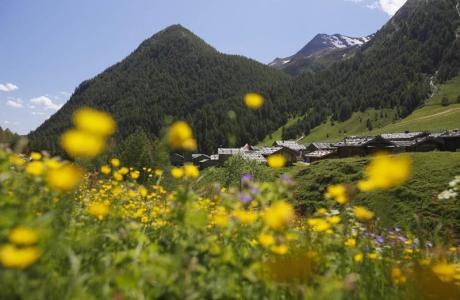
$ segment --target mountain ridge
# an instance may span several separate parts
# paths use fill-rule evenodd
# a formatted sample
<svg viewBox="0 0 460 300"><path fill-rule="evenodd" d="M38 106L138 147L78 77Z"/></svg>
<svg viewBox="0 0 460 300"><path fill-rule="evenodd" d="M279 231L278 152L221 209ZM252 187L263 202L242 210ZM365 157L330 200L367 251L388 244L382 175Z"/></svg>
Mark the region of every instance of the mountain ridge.
<svg viewBox="0 0 460 300"><path fill-rule="evenodd" d="M162 129L173 119L182 119L188 121L195 129L201 151L211 152L217 145L229 145L228 137L217 133L228 131L228 135L238 136L237 143L248 140L256 142L268 130L273 130L287 119L286 97L289 77L285 74L253 60L240 56L222 54L187 29L178 24L168 27L142 42L137 49L120 62L112 66L93 78L85 81L80 84L68 102L54 115L29 135L32 147L58 151L57 136L70 126L70 116L75 109L82 106L89 106L112 113L118 124L119 130L116 140L123 140L139 127L148 132L152 139L160 138ZM249 91L257 92L263 94L267 100L261 115L246 111L242 104L242 96ZM236 125L227 115L229 110L237 112L240 119ZM269 120L264 120L263 115L273 115Z"/></svg>
<svg viewBox="0 0 460 300"><path fill-rule="evenodd" d="M331 64L346 58L355 50L371 40L374 35L370 35L365 37L352 37L340 34L335 34L331 35L319 33L300 50L293 55L285 58L277 58L268 65L277 69L284 70L290 74L295 75L305 70L317 71L318 68L315 69L315 64L324 68L325 68ZM327 56L334 57L330 62L321 64L319 60ZM337 55L333 54L337 51Z"/></svg>
<svg viewBox="0 0 460 300"><path fill-rule="evenodd" d="M29 135L32 147L38 149L58 150L56 139L70 124L70 115L77 107L90 106L112 113L121 128L115 140L122 140L140 128L146 131L152 139L158 139L171 120L181 119L187 121L194 129L201 152L213 153L217 148L248 143L255 144L291 120L296 121L284 130L283 138L293 138L304 135L327 119L343 121L351 117L352 113L372 108L378 109L395 108L397 118L403 118L420 106L431 93L430 80L433 76L440 82L456 76L460 68L460 41L456 37L456 31L460 24L456 8L457 0L429 1L411 0L372 38L347 58L315 73L303 72L298 76L292 77L276 69L241 56L222 54L188 30L179 25L171 26L147 39L129 56L92 79L82 83L66 105L35 131ZM254 112L243 106L242 99L246 92L256 92L263 95L267 101L260 111ZM344 55L340 51L355 48L351 47L331 51Z"/></svg>

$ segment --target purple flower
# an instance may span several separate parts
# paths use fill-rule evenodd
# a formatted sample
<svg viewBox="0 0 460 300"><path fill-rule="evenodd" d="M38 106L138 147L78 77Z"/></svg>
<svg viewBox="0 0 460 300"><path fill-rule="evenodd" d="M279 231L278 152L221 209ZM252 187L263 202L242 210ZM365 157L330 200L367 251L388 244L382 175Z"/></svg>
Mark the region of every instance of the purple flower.
<svg viewBox="0 0 460 300"><path fill-rule="evenodd" d="M399 235L398 238L401 242L405 243L407 240L407 238L403 237L405 236Z"/></svg>
<svg viewBox="0 0 460 300"><path fill-rule="evenodd" d="M252 197L251 196L246 194L240 193L239 198L241 199L239 200L246 204L247 203L251 201L252 201Z"/></svg>
<svg viewBox="0 0 460 300"><path fill-rule="evenodd" d="M284 174L282 175L281 175L280 179L282 183L288 185L292 185L294 184L294 180L293 179L290 175Z"/></svg>
<svg viewBox="0 0 460 300"><path fill-rule="evenodd" d="M241 177L241 182L244 183L250 182L253 178L254 177L250 174L246 174Z"/></svg>
<svg viewBox="0 0 460 300"><path fill-rule="evenodd" d="M433 243L431 242L426 242L425 245L426 247L431 248L433 247Z"/></svg>
<svg viewBox="0 0 460 300"><path fill-rule="evenodd" d="M376 236L375 240L378 245L380 245L384 243L384 237L382 236Z"/></svg>
<svg viewBox="0 0 460 300"><path fill-rule="evenodd" d="M257 187L253 186L251 189L251 193L255 195L257 195L261 192L260 191Z"/></svg>

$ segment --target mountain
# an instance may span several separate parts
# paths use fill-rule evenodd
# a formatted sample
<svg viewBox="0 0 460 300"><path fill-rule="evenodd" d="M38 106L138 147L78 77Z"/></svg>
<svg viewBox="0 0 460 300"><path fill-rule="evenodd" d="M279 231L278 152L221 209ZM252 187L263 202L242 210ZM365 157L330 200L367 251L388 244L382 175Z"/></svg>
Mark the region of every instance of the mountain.
<svg viewBox="0 0 460 300"><path fill-rule="evenodd" d="M14 145L20 138L20 136L18 134L14 133L9 129L8 128L2 129L4 128L0 127L0 145L4 144L5 145Z"/></svg>
<svg viewBox="0 0 460 300"><path fill-rule="evenodd" d="M160 137L164 128L173 120L182 119L190 123L198 139L199 151L214 153L219 146L242 145L246 143L256 143L289 122L282 130L283 138L291 138L306 135L314 128L329 118L333 121L344 121L350 118L354 112L363 112L370 108L379 109L392 108L395 112L395 118L403 118L424 104L426 99L432 94L430 83L438 84L456 76L460 69L460 18L458 10L458 0L408 0L392 19L379 30L371 40L361 45L346 47L355 43L336 36L302 49L299 56L322 57L353 49L353 54L315 73L303 72L294 77L274 68L240 56L221 54L188 30L179 25L171 26L143 42L131 55L95 77L80 84L69 101L53 116L29 135L32 149L42 149L58 152L57 137L69 126L72 112L78 107L88 106L107 111L114 116L120 128L114 141L137 140L129 136L142 129L152 140ZM242 96L248 92L259 92L267 99L266 103L260 111L253 112L242 105ZM338 45L343 48L330 49Z"/></svg>
<svg viewBox="0 0 460 300"><path fill-rule="evenodd" d="M326 68L336 62L350 57L357 49L370 40L373 36L355 38L339 34L330 35L324 34L318 34L304 47L298 52L292 56L285 58L276 58L269 66L282 70L290 74L295 75L305 70L318 71Z"/></svg>
<svg viewBox="0 0 460 300"><path fill-rule="evenodd" d="M348 59L335 64L325 70L314 75L305 72L294 78L295 91L293 98L314 103L313 109L306 107L295 123L284 128L284 138L296 137L308 134L309 130L321 124L317 114L331 116L333 120L344 121L351 117L352 113L372 108L379 109L392 108L396 109L398 118L404 118L417 108L421 107L432 94L431 83L442 83L456 76L460 69L460 29L459 0L408 0L405 4L375 35L370 41L359 48L353 56Z"/></svg>
<svg viewBox="0 0 460 300"><path fill-rule="evenodd" d="M236 137L235 143L256 142L269 132L274 130L286 122L288 114L289 86L289 76L267 66L241 56L221 54L191 32L180 25L174 25L156 34L142 43L132 54L95 77L80 84L66 104L55 114L29 135L32 149L46 149L54 152L58 151L57 143L58 137L69 126L72 112L79 107L88 106L112 113L118 125L117 141L123 140L140 128L153 139L160 137L163 129L170 121L180 119L188 121L194 129L199 143L200 151L211 153L219 146L229 146L229 137ZM251 111L244 107L242 101L244 93L257 92L263 94L266 99L266 105L258 112ZM228 117L230 110L237 114L236 120Z"/></svg>

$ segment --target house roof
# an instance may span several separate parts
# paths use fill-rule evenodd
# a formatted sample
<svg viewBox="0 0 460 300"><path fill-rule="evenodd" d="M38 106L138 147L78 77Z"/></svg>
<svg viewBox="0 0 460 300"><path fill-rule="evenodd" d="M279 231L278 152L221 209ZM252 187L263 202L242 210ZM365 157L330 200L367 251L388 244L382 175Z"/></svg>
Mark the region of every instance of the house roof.
<svg viewBox="0 0 460 300"><path fill-rule="evenodd" d="M337 151L333 150L318 150L313 152L312 152L305 155L305 157L309 157L316 158L326 157L330 155L335 153Z"/></svg>
<svg viewBox="0 0 460 300"><path fill-rule="evenodd" d="M449 131L439 136L442 138L459 138L460 136L460 130L453 130Z"/></svg>
<svg viewBox="0 0 460 300"><path fill-rule="evenodd" d="M240 153L241 151L241 149L239 148L218 148L218 154L221 155L235 155Z"/></svg>
<svg viewBox="0 0 460 300"><path fill-rule="evenodd" d="M405 132L403 133L396 133L382 134L381 136L383 139L392 141L399 140L411 140L422 136L426 136L429 134L425 132Z"/></svg>
<svg viewBox="0 0 460 300"><path fill-rule="evenodd" d="M315 142L310 145L313 145L316 149L321 150L332 150L336 147L331 143L319 142Z"/></svg>
<svg viewBox="0 0 460 300"><path fill-rule="evenodd" d="M265 157L263 156L261 152L257 151L246 151L242 153L242 155L243 159L252 160L265 163L267 161Z"/></svg>
<svg viewBox="0 0 460 300"><path fill-rule="evenodd" d="M393 144L400 148L408 147L418 145L424 142L429 141L436 143L439 143L439 139L431 135L427 136L425 136L411 140L404 140L396 141L392 141L392 145Z"/></svg>
<svg viewBox="0 0 460 300"><path fill-rule="evenodd" d="M258 152L259 152L263 155L265 156L267 155L271 155L277 152L282 149L284 149L281 147L263 147L265 148L261 148Z"/></svg>
<svg viewBox="0 0 460 300"><path fill-rule="evenodd" d="M306 150L306 146L298 143L295 141L277 141L273 144L276 146L281 147L285 147L293 150L298 151Z"/></svg>
<svg viewBox="0 0 460 300"><path fill-rule="evenodd" d="M335 144L334 145L334 146L339 147L347 146L352 147L358 147L363 146L376 139L376 137L364 136L365 137L351 136L344 139L344 140Z"/></svg>

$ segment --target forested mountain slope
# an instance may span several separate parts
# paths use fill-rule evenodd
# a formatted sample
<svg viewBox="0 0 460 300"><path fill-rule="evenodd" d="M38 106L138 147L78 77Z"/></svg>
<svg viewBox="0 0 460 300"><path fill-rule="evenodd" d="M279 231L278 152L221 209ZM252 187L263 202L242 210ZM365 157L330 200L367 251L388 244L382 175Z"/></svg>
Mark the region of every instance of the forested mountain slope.
<svg viewBox="0 0 460 300"><path fill-rule="evenodd" d="M159 137L167 119L186 119L192 126L199 141L200 151L211 152L220 145L229 145L229 136L236 137L235 143L239 144L248 141L256 142L286 122L290 93L288 76L255 61L242 57L221 54L182 26L176 25L168 28L142 43L137 50L121 62L111 67L96 77L81 84L66 105L30 135L32 148L56 150L56 142L59 134L70 125L70 115L79 106L91 106L110 113L115 117L119 128L116 140L124 139L141 127L153 138ZM263 108L255 113L243 107L242 100L244 94L253 91L263 94L267 101ZM235 111L236 119L229 118L228 111Z"/></svg>
<svg viewBox="0 0 460 300"><path fill-rule="evenodd" d="M344 121L350 118L354 112L363 112L369 109L391 109L395 111L395 119L403 118L422 105L431 94L430 81L441 83L457 75L460 68L460 40L457 35L460 24L460 18L456 6L459 0L408 0L396 15L349 59L335 64L319 74L303 73L295 78L245 57L221 54L185 28L178 25L169 27L141 44L131 55L94 78L82 83L65 106L30 135L32 149L46 149L56 153L58 135L69 126L71 113L79 106L90 106L112 113L119 126L116 141L124 139L141 128L152 140L161 136L162 130L171 120L184 119L193 127L199 143L199 151L214 153L219 146L242 145L246 143L256 143L291 120L284 130L284 138L293 138L305 135L328 118L334 121ZM242 99L246 92L259 92L268 100L260 111L254 112L243 106Z"/></svg>
<svg viewBox="0 0 460 300"><path fill-rule="evenodd" d="M354 57L344 62L338 63L318 75L303 74L295 79L296 98L313 100L315 109L311 111L309 106L303 107L305 116L286 130L286 137L294 137L306 134L328 116L333 116L334 120L345 121L356 111L364 111L369 108L381 109L386 108L396 108L399 118L405 117L422 104L431 95L430 80L434 78L441 83L457 75L460 68L460 40L455 33L460 25L460 18L456 8L457 0L409 0L401 9L375 36L358 51ZM323 118L316 117L319 112Z"/></svg>
<svg viewBox="0 0 460 300"><path fill-rule="evenodd" d="M19 140L20 136L15 133L14 133L7 128L3 129L4 128L0 127L0 145L4 144L5 145L11 145L15 143Z"/></svg>

